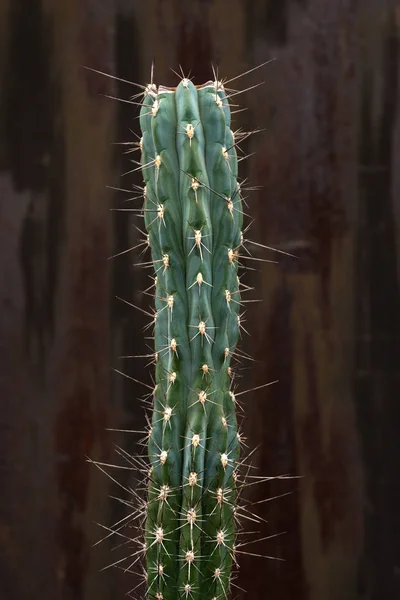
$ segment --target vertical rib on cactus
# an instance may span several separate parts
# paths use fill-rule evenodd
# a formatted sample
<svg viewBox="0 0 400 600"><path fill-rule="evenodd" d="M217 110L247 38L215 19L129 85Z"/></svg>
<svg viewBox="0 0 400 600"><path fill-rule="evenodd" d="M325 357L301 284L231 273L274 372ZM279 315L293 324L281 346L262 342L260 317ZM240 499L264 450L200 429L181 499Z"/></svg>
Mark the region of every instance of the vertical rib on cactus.
<svg viewBox="0 0 400 600"><path fill-rule="evenodd" d="M144 213L155 273L155 324L156 380L153 416L149 435L148 450L151 467L148 480L148 507L145 529L145 550L147 566L147 593L150 598L173 600L184 597L213 599L227 596L234 553L236 490L235 469L239 460L239 440L235 410L235 398L231 390L230 362L238 341L240 295L238 274L238 249L241 244L242 214L234 136L230 128L230 109L222 83L212 82L196 87L185 77L175 89L148 85L140 114L142 163L145 191Z"/></svg>

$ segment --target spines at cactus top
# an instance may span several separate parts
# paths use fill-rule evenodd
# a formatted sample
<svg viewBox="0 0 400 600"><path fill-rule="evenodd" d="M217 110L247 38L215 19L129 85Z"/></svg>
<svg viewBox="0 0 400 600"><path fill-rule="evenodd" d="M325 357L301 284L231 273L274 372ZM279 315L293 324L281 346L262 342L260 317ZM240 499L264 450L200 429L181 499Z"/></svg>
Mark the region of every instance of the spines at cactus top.
<svg viewBox="0 0 400 600"><path fill-rule="evenodd" d="M145 548L147 567L147 593L150 598L173 600L180 598L204 599L225 598L230 588L230 577L234 554L236 490L235 469L239 459L239 447L234 396L231 391L230 364L238 340L240 296L238 274L238 249L241 243L242 209L234 136L230 128L230 109L223 86L218 82L209 82L198 88L184 77L176 89L148 85L140 113L142 169L145 186L144 213L156 279L155 290L156 314L154 336L157 360L153 415L149 437L148 451L151 468L148 481L148 505Z"/></svg>

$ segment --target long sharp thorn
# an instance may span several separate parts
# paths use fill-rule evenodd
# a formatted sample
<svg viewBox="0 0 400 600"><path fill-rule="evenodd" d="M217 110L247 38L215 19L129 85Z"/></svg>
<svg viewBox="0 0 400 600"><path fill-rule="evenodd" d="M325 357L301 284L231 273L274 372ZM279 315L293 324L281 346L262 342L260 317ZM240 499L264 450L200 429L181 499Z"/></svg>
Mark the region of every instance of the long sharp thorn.
<svg viewBox="0 0 400 600"><path fill-rule="evenodd" d="M227 84L240 78L263 67L264 66L276 60L275 56L274 58L264 62L257 66L250 69L243 73L228 80L224 80L224 86Z"/></svg>
<svg viewBox="0 0 400 600"><path fill-rule="evenodd" d="M84 65L80 65L81 67L85 69L96 73L107 77L113 79L139 88L145 90L146 88L145 86L138 84L122 78L117 77L111 74L100 71Z"/></svg>

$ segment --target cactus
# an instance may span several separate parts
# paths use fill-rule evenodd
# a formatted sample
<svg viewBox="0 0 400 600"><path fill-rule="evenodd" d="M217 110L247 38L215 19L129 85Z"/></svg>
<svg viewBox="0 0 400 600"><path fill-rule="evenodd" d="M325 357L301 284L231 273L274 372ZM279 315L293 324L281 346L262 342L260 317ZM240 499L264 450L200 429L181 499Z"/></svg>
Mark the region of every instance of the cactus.
<svg viewBox="0 0 400 600"><path fill-rule="evenodd" d="M143 214L146 231L145 245L151 250L151 260L143 264L154 269L154 286L145 291L154 297L155 308L152 318L154 333L155 386L150 395L151 418L146 436L148 459L146 463L146 497L136 512L143 518L144 542L132 556L132 565L143 554L146 562L145 579L147 597L162 600L227 598L238 553L237 523L241 513L239 498L244 482L238 471L243 462L240 452L243 439L237 424L238 394L235 390L233 358L248 358L237 346L241 328L242 293L251 289L240 281L238 270L243 254L243 227L242 190L238 178L237 143L248 134L232 131L228 90L218 78L197 87L185 76L175 89L152 84L146 86L140 106L140 125L142 134L138 143L142 159L138 163L145 185L139 188L144 198Z"/></svg>
<svg viewBox="0 0 400 600"><path fill-rule="evenodd" d="M230 109L222 83L209 82L197 88L188 78L183 78L176 89L149 86L140 113L142 161L142 170L145 183L145 219L156 277L155 294L157 311L155 324L156 380L153 415L148 447L151 470L148 487L148 511L145 528L148 593L152 597L174 600L186 595L194 599L219 597L229 589L229 579L235 551L234 546L236 494L235 469L239 459L240 440L235 412L235 397L231 389L231 361L239 336L240 281L238 277L238 250L240 246L243 217L234 136L230 128Z"/></svg>

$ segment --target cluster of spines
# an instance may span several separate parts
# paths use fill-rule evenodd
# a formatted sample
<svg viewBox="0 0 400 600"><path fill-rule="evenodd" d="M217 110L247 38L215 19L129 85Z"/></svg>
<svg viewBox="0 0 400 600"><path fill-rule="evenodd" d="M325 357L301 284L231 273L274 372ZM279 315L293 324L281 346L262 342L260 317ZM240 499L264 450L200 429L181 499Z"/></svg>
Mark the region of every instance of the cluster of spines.
<svg viewBox="0 0 400 600"><path fill-rule="evenodd" d="M214 600L227 597L232 581L232 569L244 543L237 543L239 516L257 522L263 521L238 502L242 489L250 483L240 477L240 447L243 441L237 422L238 396L246 392L234 393L231 359L248 357L236 349L241 327L241 292L252 289L240 282L238 271L241 246L251 256L244 243L241 187L238 178L237 142L250 134L231 131L231 112L226 89L219 78L197 87L184 76L176 89L157 87L152 83L145 87L140 107L140 123L142 135L136 144L141 154L141 162L133 161L143 173L144 187L138 187L144 200L142 211L146 230L144 241L137 245L151 250L151 260L140 264L154 268L154 285L144 292L154 289L155 312L148 314L154 327L154 343L155 385L145 402L151 410L151 420L143 443L147 446L149 464L123 453L123 457L144 473L147 484L146 499L142 501L134 490L129 490L134 499L126 503L134 509L128 520L112 530L119 533L123 525L139 517L145 540L128 559L128 571L143 554L146 562L144 576L147 598L171 600L185 598Z"/></svg>

